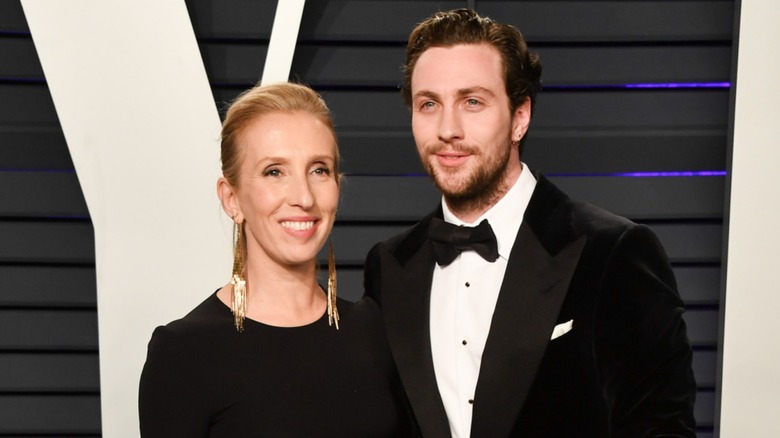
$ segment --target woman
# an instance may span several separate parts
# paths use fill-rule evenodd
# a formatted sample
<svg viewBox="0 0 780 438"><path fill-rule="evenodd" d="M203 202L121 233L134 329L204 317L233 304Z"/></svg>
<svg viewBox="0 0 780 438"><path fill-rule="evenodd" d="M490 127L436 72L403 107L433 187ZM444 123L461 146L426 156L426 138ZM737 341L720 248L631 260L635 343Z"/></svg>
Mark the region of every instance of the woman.
<svg viewBox="0 0 780 438"><path fill-rule="evenodd" d="M293 83L253 88L240 96L228 110L222 129L222 174L216 189L224 211L235 223L236 237L233 274L230 283L222 287L184 318L154 330L140 384L140 424L143 437L239 437L328 436L351 437L408 436L410 427L405 412L405 400L389 351L376 304L368 299L355 304L335 298L335 278L331 252L327 293L316 283L317 255L332 231L339 195L339 157L333 125L326 104L313 90Z"/></svg>

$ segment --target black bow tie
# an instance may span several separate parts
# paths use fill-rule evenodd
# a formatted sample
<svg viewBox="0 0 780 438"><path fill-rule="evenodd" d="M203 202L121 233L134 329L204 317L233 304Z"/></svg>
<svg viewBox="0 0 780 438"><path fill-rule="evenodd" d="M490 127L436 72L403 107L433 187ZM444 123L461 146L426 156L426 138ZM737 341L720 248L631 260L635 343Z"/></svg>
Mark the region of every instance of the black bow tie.
<svg viewBox="0 0 780 438"><path fill-rule="evenodd" d="M485 219L476 227L457 226L436 218L432 218L428 231L437 263L441 266L445 266L451 263L461 252L469 250L475 251L487 261L492 262L498 259L497 241L489 222Z"/></svg>

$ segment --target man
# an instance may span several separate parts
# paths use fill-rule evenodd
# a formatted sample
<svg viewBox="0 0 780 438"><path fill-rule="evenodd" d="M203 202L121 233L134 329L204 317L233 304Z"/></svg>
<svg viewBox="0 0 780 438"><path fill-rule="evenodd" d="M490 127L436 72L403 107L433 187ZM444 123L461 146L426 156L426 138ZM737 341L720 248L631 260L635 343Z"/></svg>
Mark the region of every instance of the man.
<svg viewBox="0 0 780 438"><path fill-rule="evenodd" d="M529 53L522 36L515 27L499 24L465 9L437 13L414 29L409 39L403 93L412 115L412 131L424 166L444 196L441 205L409 230L375 246L366 258L366 293L381 304L392 351L418 424L425 437L504 437L595 437L694 436L693 406L696 388L691 367L692 354L682 318L683 308L667 256L653 233L646 227L588 205L572 201L541 174L531 172L519 159L540 83L541 67L537 56Z"/></svg>

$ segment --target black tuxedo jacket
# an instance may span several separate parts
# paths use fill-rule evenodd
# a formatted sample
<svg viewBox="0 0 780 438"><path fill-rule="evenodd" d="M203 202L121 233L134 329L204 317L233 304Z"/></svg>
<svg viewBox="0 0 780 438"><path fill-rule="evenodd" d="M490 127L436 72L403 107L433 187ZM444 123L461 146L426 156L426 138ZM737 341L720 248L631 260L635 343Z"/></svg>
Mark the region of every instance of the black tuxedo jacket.
<svg viewBox="0 0 780 438"><path fill-rule="evenodd" d="M684 311L667 256L654 234L646 227L588 205L572 201L539 173L537 184L516 237L497 302L483 355L473 404L472 437L604 437L695 436L693 410L696 388L691 366L692 355L682 315ZM429 334L430 288L435 261L427 234L430 218L442 215L440 207L409 230L373 247L366 260L365 293L381 304L392 352L419 427L425 437L449 437L451 432L435 379ZM551 341L555 325L573 320L573 329Z"/></svg>

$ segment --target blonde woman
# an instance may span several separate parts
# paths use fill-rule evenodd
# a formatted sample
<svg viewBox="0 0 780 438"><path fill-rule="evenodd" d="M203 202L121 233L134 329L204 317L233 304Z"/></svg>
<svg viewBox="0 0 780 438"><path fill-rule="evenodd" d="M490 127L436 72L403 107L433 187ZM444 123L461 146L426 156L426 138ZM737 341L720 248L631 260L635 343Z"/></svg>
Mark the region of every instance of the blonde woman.
<svg viewBox="0 0 780 438"><path fill-rule="evenodd" d="M222 176L217 183L217 192L224 211L236 224L236 250L232 280L183 318L157 329L152 338L140 385L140 424L143 437L250 437L321 436L358 437L407 436L411 434L403 392L390 355L377 306L368 299L354 304L335 297L334 283L322 288L317 281L317 255L328 239L334 223L339 196L339 153L329 109L317 93L302 85L280 84L254 88L241 95L229 108L222 129Z"/></svg>

